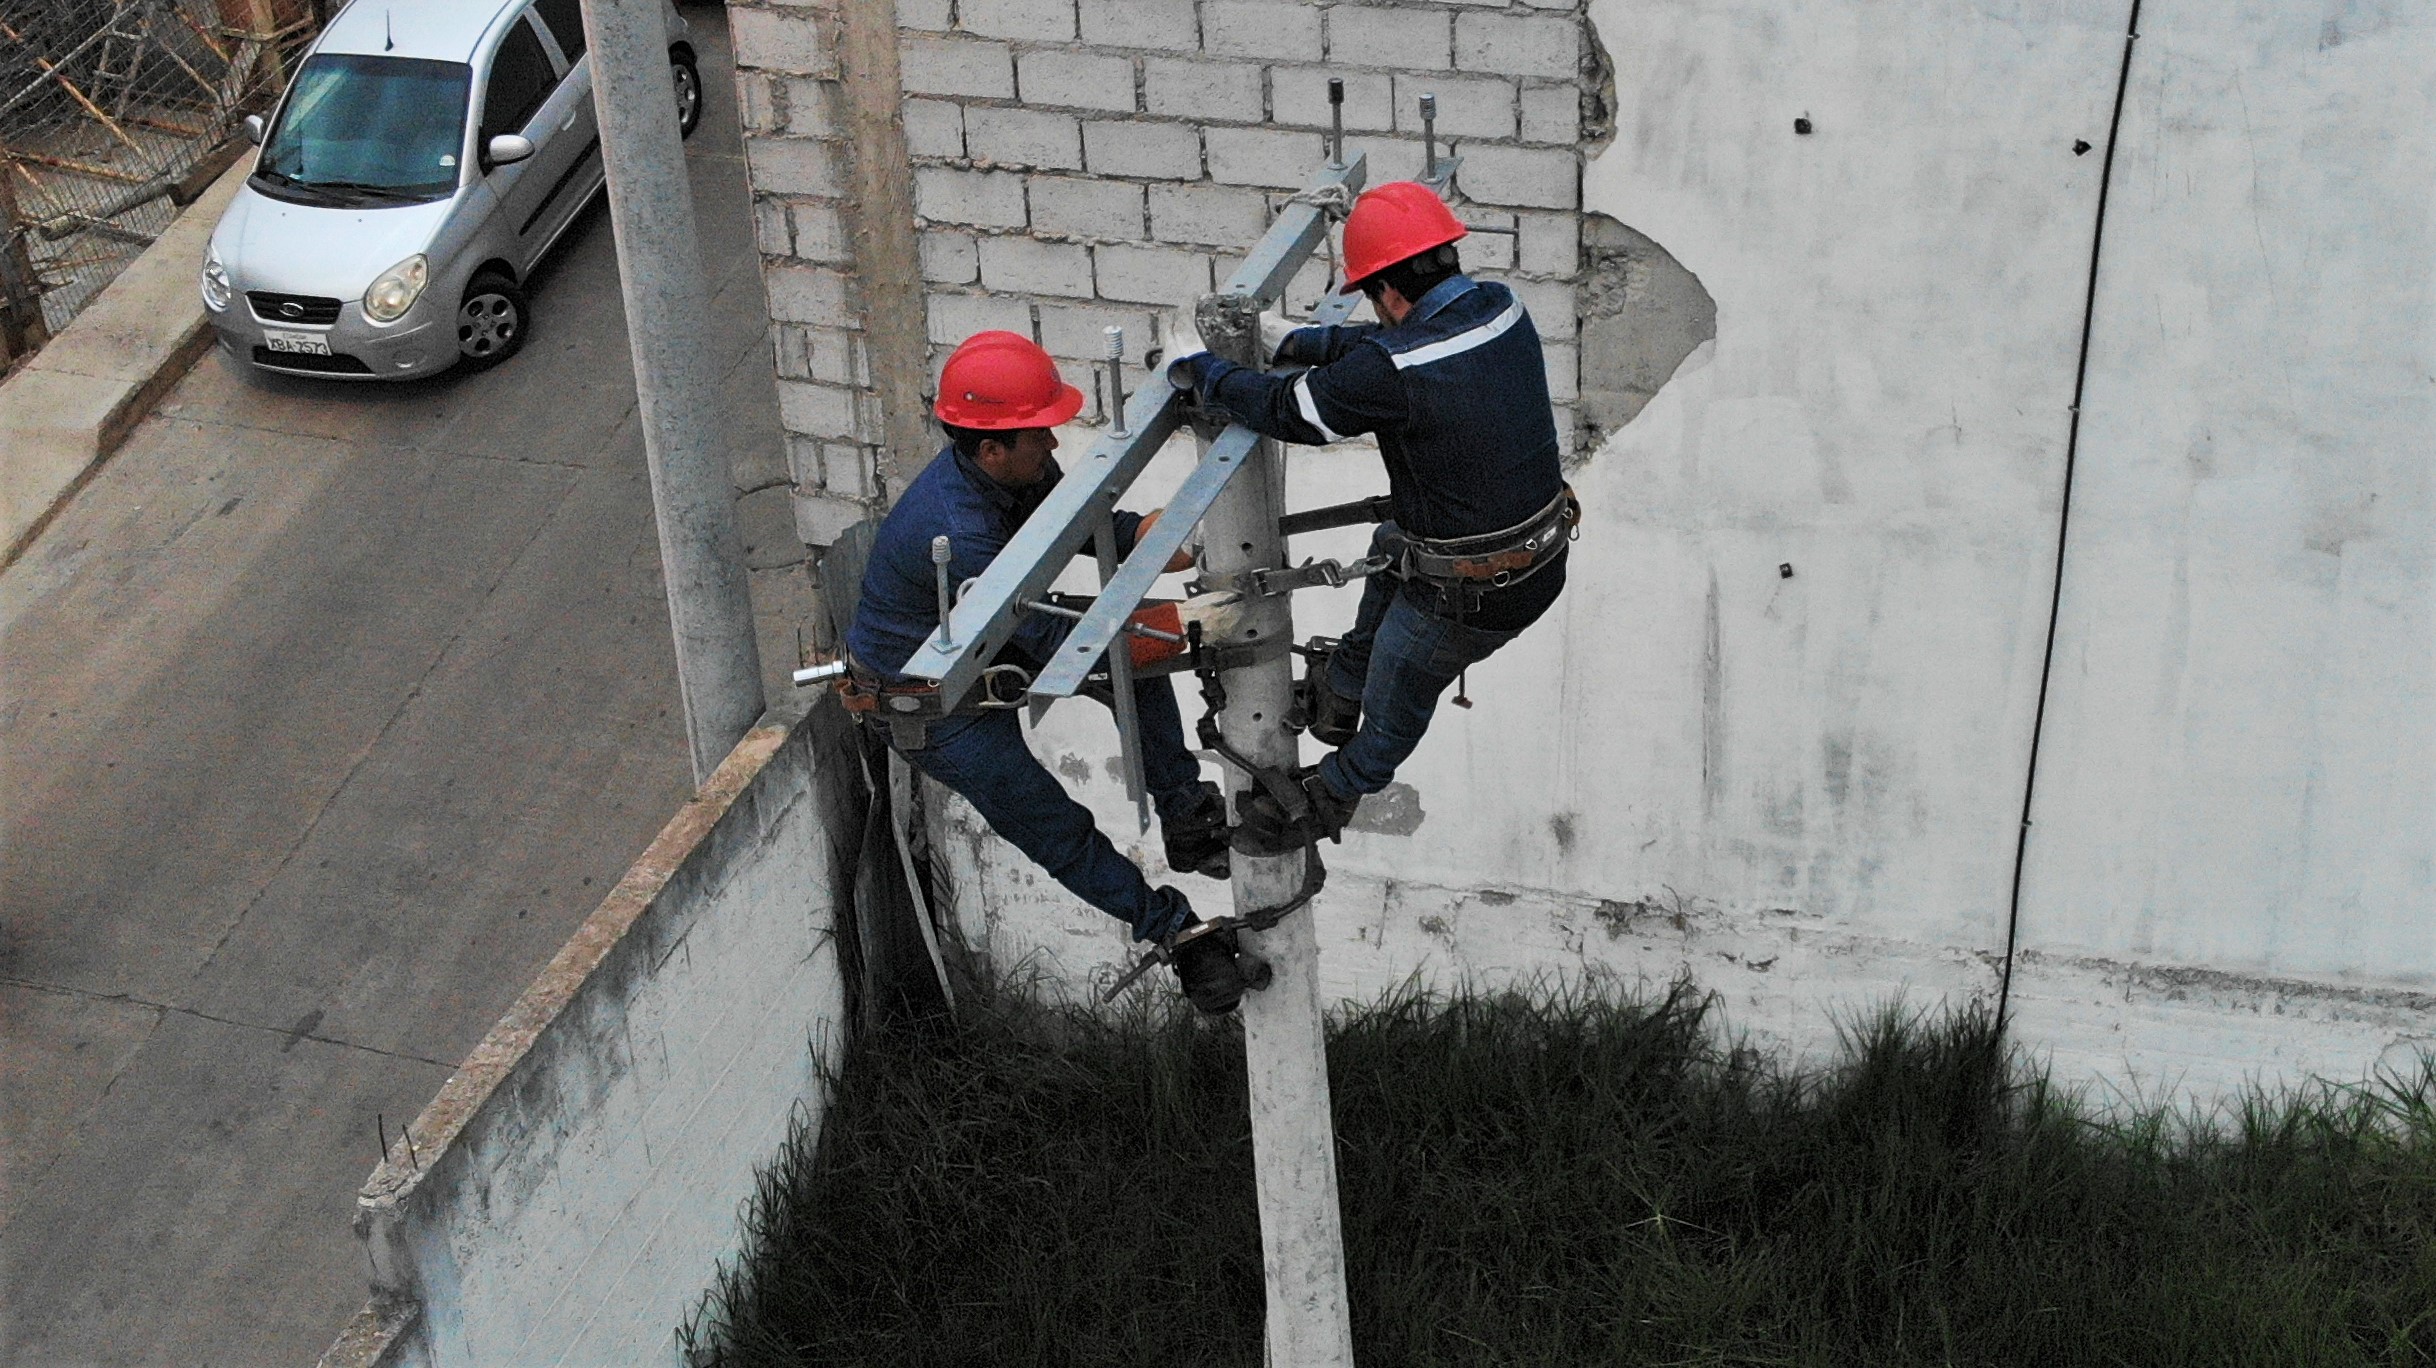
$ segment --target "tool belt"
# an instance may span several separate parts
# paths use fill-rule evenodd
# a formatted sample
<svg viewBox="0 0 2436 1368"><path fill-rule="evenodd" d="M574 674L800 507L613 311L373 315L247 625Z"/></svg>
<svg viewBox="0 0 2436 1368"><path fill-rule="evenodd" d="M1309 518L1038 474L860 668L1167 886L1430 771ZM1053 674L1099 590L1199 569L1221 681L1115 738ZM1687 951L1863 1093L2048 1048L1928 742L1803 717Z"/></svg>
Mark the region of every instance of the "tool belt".
<svg viewBox="0 0 2436 1368"><path fill-rule="evenodd" d="M1525 581L1555 559L1577 533L1582 509L1569 484L1547 505L1524 522L1497 531L1460 538L1434 539L1415 537L1393 528L1387 533L1385 549L1395 558L1399 575L1447 590L1479 592L1510 587Z"/></svg>
<svg viewBox="0 0 2436 1368"><path fill-rule="evenodd" d="M986 711L1020 706L1031 676L1018 665L994 665L984 671L981 684L964 702L953 708L946 707L939 687L935 682L891 684L849 655L843 658L847 668L834 687L846 712L861 723L888 727L891 743L903 750L917 750L926 747L929 726L953 717L976 716Z"/></svg>

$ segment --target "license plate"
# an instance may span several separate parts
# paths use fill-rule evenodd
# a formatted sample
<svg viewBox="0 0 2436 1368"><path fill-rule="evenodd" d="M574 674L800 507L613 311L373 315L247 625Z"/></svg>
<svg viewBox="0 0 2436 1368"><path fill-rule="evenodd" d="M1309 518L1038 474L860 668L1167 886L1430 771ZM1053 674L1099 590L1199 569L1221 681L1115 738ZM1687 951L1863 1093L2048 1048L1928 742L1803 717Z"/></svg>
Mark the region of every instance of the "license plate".
<svg viewBox="0 0 2436 1368"><path fill-rule="evenodd" d="M328 356L332 354L326 336L318 333L265 329L265 348L276 353L296 353Z"/></svg>

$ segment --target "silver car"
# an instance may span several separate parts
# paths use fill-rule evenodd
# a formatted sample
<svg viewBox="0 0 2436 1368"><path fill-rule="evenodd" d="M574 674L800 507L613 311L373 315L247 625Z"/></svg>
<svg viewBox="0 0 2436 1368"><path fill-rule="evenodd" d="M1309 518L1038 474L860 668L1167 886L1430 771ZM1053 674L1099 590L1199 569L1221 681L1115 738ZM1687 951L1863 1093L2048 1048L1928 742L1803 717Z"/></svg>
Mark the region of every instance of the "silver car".
<svg viewBox="0 0 2436 1368"><path fill-rule="evenodd" d="M578 0L357 0L339 14L313 46L268 123L248 120L262 147L257 165L214 231L200 280L203 301L222 345L240 361L267 370L349 378L401 379L498 363L519 348L529 330L531 306L523 282L605 181ZM688 136L701 118L702 88L684 20L665 4L675 114Z"/></svg>

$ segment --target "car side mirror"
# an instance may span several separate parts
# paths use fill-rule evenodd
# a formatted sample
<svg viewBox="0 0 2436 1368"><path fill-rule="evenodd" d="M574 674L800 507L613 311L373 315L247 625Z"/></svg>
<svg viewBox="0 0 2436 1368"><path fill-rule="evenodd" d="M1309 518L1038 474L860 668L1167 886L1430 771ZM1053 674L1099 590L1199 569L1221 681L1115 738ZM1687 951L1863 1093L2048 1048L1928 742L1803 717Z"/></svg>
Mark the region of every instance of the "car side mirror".
<svg viewBox="0 0 2436 1368"><path fill-rule="evenodd" d="M248 114L242 121L247 137L256 145L262 144L266 134L266 124L259 114Z"/></svg>
<svg viewBox="0 0 2436 1368"><path fill-rule="evenodd" d="M532 140L517 134L500 134L491 138L486 147L487 160L492 167L511 164L531 158L536 150Z"/></svg>

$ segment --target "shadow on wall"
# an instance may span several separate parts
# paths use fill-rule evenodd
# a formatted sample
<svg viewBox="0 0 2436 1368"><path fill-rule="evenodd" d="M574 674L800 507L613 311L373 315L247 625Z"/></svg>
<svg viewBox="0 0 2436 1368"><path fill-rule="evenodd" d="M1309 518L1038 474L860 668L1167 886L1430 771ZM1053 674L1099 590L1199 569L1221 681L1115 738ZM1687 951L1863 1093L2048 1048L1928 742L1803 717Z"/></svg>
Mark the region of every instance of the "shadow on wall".
<svg viewBox="0 0 2436 1368"><path fill-rule="evenodd" d="M1579 295L1580 417L1584 430L1571 463L1578 465L1595 453L1608 437L1636 416L1694 348L1716 337L1716 304L1699 280L1653 240L1603 213L1585 212L1582 218L1583 265Z"/></svg>

